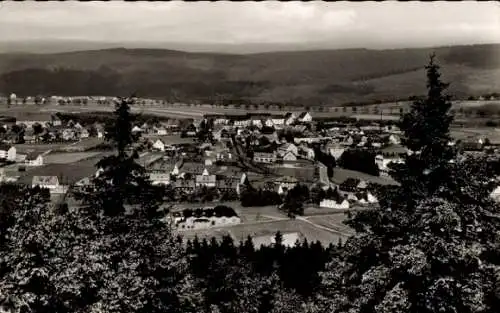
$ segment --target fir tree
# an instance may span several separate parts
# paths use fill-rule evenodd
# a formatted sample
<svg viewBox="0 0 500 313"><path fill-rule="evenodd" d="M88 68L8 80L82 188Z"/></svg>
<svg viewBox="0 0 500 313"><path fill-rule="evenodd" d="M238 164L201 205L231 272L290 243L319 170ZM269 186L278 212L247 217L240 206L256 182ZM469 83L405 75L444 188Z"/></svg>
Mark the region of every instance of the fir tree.
<svg viewBox="0 0 500 313"><path fill-rule="evenodd" d="M105 215L112 216L120 215L125 213L125 205L139 206L147 216L155 216L158 205L164 195L159 187L152 186L146 174L144 167L137 163L138 155L138 151L133 149L133 145L138 139L132 132L132 123L133 119L130 110L130 106L133 102L129 99L123 99L117 103L114 123L107 127L106 138L114 144L116 149L116 155L105 157L99 161L96 165L98 172L92 182L92 187L82 192L76 192L76 198L81 200L92 208L102 211Z"/></svg>
<svg viewBox="0 0 500 313"><path fill-rule="evenodd" d="M499 302L500 296L495 289L499 281L500 260L497 256L500 245L500 207L487 197L492 188L489 183L492 173L490 163L483 158L450 161L455 152L448 146L451 117L448 112L450 105L447 97L442 94L446 86L440 81L438 68L432 56L427 71L429 92L426 100L415 102L410 113L402 118L401 126L406 134L404 144L415 153L407 156L405 166L394 167L394 175L401 185L380 194L380 208L357 213L348 223L356 229L357 233L354 237L349 238L343 247L341 255L337 255L327 267L328 271L323 276L323 298L319 299L320 311L337 312L407 312L430 313L474 312L493 313Z"/></svg>
<svg viewBox="0 0 500 313"><path fill-rule="evenodd" d="M423 99L418 99L414 101L409 112L402 115L398 126L403 132L402 144L410 151L405 157L403 164L395 164L390 172L391 176L401 183L405 195L415 200L418 195L424 195L438 190L447 180L449 176L448 169L450 160L454 159L456 152L453 146L448 144L451 140L449 129L454 117L450 113L451 103L449 95L444 94L449 85L441 81L440 67L435 62L435 55L431 55L429 64L426 68L427 72L427 97Z"/></svg>

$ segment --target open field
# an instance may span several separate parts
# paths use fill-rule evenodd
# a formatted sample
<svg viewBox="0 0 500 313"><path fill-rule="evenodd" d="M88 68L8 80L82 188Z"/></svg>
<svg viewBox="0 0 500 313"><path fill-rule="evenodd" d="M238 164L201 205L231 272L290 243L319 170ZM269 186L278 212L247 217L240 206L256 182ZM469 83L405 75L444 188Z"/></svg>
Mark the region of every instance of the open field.
<svg viewBox="0 0 500 313"><path fill-rule="evenodd" d="M55 163L58 164L66 164L73 163L89 158L95 157L101 154L101 152L77 152L73 153L49 153L48 155L44 156L44 163L49 164Z"/></svg>
<svg viewBox="0 0 500 313"><path fill-rule="evenodd" d="M42 143L38 144L16 144L14 145L18 153L27 153L32 152L43 153L50 150L54 150L59 149L67 145L67 143L49 143L47 144Z"/></svg>
<svg viewBox="0 0 500 313"><path fill-rule="evenodd" d="M347 226L342 223L347 219L345 214L330 214L332 215L319 216L315 216L307 217L307 220L315 224L330 228L338 231L344 233L350 234L354 234L354 230Z"/></svg>
<svg viewBox="0 0 500 313"><path fill-rule="evenodd" d="M360 172L342 168L336 167L334 170L334 174L331 180L336 184L340 184L348 178L357 178L365 181L369 183L373 183L377 184L386 185L397 184L394 180L388 177L375 176Z"/></svg>
<svg viewBox="0 0 500 313"><path fill-rule="evenodd" d="M151 135L146 135L142 137L145 138L150 139L154 141L158 139L161 139L165 144L169 145L182 144L186 144L195 143L195 142L194 138L183 138L179 135L167 135L163 136Z"/></svg>
<svg viewBox="0 0 500 313"><path fill-rule="evenodd" d="M273 236L278 230L282 233L288 233L297 232L299 233L310 242L318 241L324 245L328 245L331 243L336 244L341 237L343 241L347 237L341 234L327 231L316 227L304 221L298 220L284 220L282 221L276 221L247 224L241 224L233 226L201 230L190 230L177 232L186 240L192 239L196 236L199 238L206 238L208 239L212 237L220 238L225 235L230 235L236 242L243 241L249 236L253 237L264 236Z"/></svg>
<svg viewBox="0 0 500 313"><path fill-rule="evenodd" d="M193 106L185 104L177 103L176 104L160 105L162 104L148 106L136 105L132 106L132 112L137 113L151 114L160 116L176 118L200 118L204 115L209 114L219 114L240 115L248 113L258 113L281 114L285 112L290 112L299 113L305 110L305 107L295 106L285 107L281 110L273 108L266 109L263 105L257 108L251 107L247 110L244 106L236 107L231 105L226 107L213 107L209 105L201 105ZM406 101L400 102L389 102L373 105L350 106L344 109L337 106L329 105L322 106L323 113L316 110L311 111L312 116L317 118L326 117L353 116L362 119L376 119L393 120L398 118L399 114L399 108L408 108L410 102ZM97 111L104 112L111 112L115 109L113 105L89 105L85 106L69 105L61 106L52 104L40 106L30 105L18 105L8 108L2 104L0 107L0 115L15 116L18 120L31 119L39 119L39 117L45 117L57 112L65 112L72 113ZM486 106L500 109L500 100L491 100L474 101L458 100L453 102L453 109L463 108L476 109ZM382 114L373 114L374 109L381 110Z"/></svg>
<svg viewBox="0 0 500 313"><path fill-rule="evenodd" d="M86 151L90 149L94 148L98 146L104 142L103 140L96 138L87 138L67 145L60 148L57 150L66 151Z"/></svg>
<svg viewBox="0 0 500 313"><path fill-rule="evenodd" d="M489 138L491 142L500 142L500 128L493 128L479 127L477 128L452 128L451 133L452 137L458 139L463 140L467 139L468 140L476 140L481 137L485 137Z"/></svg>

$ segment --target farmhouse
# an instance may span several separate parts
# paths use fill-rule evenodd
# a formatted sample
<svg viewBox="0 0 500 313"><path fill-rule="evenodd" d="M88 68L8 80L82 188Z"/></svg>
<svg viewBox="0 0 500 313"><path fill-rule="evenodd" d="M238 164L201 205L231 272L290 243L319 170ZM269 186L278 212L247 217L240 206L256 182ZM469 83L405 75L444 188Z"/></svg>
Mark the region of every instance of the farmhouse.
<svg viewBox="0 0 500 313"><path fill-rule="evenodd" d="M1 143L0 144L0 159L5 159L5 160L14 162L16 159L16 148L13 146Z"/></svg>

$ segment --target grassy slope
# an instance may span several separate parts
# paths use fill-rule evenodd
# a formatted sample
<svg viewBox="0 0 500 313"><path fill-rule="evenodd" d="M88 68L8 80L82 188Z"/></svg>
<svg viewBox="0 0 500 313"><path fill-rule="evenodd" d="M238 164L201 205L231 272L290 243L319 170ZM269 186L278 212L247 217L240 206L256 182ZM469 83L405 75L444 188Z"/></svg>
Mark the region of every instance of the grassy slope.
<svg viewBox="0 0 500 313"><path fill-rule="evenodd" d="M167 50L141 49L115 49L39 55L29 54L0 54L0 92L8 93L15 90L18 94L43 91L48 93L69 90L75 92L112 94L135 90L147 96L176 96L188 98L206 98L216 93L224 94L230 97L274 101L295 101L311 104L326 103L331 104L391 97L406 97L423 92L425 77L423 69L431 52L436 51L446 80L453 82L451 91L455 94L462 95L499 91L500 87L500 45L482 45L478 46L461 46L432 49L370 50L365 49L263 53L259 54L237 55L206 53L191 53ZM80 71L64 78L49 77L43 73L6 75L10 72L29 69L49 69L68 68ZM88 71L93 71L102 78L90 77ZM99 81L98 87L91 81Z"/></svg>

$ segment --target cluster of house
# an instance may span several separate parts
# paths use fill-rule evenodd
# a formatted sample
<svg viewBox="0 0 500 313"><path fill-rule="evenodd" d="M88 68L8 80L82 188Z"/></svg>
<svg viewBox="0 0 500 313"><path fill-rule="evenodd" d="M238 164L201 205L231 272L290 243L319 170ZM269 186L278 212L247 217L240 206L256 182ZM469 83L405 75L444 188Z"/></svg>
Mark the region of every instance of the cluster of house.
<svg viewBox="0 0 500 313"><path fill-rule="evenodd" d="M90 125L80 125L82 124L71 120L64 124L57 116L53 115L49 119L39 120L18 120L14 123L5 123L0 126L0 141L6 143L12 144L27 143L45 143L65 141L77 141L91 137L104 138L104 126L96 122Z"/></svg>
<svg viewBox="0 0 500 313"><path fill-rule="evenodd" d="M242 220L232 208L225 206L217 206L213 207L202 207L191 209L172 209L166 217L166 222L174 228L179 230L198 229L203 229L212 227L216 227L240 224Z"/></svg>
<svg viewBox="0 0 500 313"><path fill-rule="evenodd" d="M14 163L19 163L28 166L41 166L44 164L43 153L32 152L24 154L22 153L18 153L14 145L4 143L0 143L0 162Z"/></svg>
<svg viewBox="0 0 500 313"><path fill-rule="evenodd" d="M320 202L319 206L322 207L340 209L348 209L353 206L373 205L378 203L378 199L368 190L368 183L363 180L355 178L347 178L345 181L334 187L336 188L335 192L327 192L327 196Z"/></svg>

